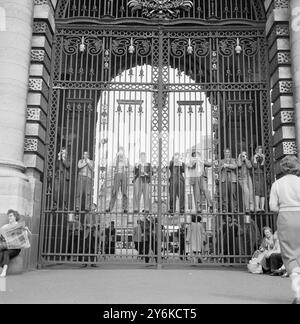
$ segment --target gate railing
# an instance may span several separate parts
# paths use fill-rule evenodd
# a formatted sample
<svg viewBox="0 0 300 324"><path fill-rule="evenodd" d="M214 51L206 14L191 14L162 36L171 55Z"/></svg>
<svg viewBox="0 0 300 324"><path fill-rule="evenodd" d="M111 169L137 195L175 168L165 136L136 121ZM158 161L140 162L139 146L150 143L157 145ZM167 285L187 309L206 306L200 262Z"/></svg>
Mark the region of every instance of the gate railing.
<svg viewBox="0 0 300 324"><path fill-rule="evenodd" d="M180 264L211 264L216 265L231 264L244 264L249 261L255 250L259 248L263 237L263 230L264 226L275 227L275 219L273 214L269 213L248 215L242 214L222 214L218 213L208 214L162 214L160 228L156 214L111 214L108 218L106 214L93 212L87 213L73 213L67 212L47 212L42 230L44 235L42 258L42 263L64 263L89 264L93 265L102 264L107 262L145 264L169 264L173 263ZM157 244L161 240L161 247Z"/></svg>

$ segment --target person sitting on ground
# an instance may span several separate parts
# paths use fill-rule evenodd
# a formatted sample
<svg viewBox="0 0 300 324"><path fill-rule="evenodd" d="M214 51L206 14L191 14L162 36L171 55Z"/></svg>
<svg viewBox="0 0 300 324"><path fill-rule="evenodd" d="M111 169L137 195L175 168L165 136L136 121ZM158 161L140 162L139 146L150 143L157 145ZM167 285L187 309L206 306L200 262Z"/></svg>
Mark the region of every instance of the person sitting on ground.
<svg viewBox="0 0 300 324"><path fill-rule="evenodd" d="M269 274L271 273L270 268L269 259L271 254L277 251L273 249L277 247L276 241L278 241L278 240L277 236L273 234L272 229L267 226L263 228L264 237L260 247L259 250L261 253L261 260L260 262L262 266L263 270L263 272Z"/></svg>
<svg viewBox="0 0 300 324"><path fill-rule="evenodd" d="M21 250L21 248L15 249L11 249L7 248L6 243L2 235L0 239L0 240L2 248L0 246L0 271L2 267L2 270L0 274L0 277L6 277L7 272L9 264L11 259L18 256ZM18 212L14 210L10 209L7 213L8 217L8 224L5 225L0 228L3 229L8 229L9 227L17 225L20 219L20 216ZM31 233L27 227L25 225L24 229L30 234L32 234Z"/></svg>
<svg viewBox="0 0 300 324"><path fill-rule="evenodd" d="M280 246L278 238L277 231L274 234L274 238L275 242L274 246L272 250L268 251L265 259L267 268L268 269L265 270L270 271L270 275L275 276L280 274L276 271L283 265L283 259L282 261Z"/></svg>

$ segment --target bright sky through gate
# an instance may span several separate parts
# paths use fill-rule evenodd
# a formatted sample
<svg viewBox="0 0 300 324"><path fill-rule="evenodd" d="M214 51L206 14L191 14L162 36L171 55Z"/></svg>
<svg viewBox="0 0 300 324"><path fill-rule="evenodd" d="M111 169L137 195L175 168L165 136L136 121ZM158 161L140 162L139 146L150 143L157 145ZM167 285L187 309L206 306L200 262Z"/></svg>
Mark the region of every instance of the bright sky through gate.
<svg viewBox="0 0 300 324"><path fill-rule="evenodd" d="M153 88L157 90L157 85L153 81L153 66L143 65L124 71L112 80L109 86L111 90L103 92L98 104L97 111L98 117L96 135L95 166L97 175L99 166L111 166L119 147L123 146L131 166L138 162L140 152L146 152L148 161L153 162L151 149L155 132L152 128L153 110L155 103ZM204 157L208 157L211 146L211 105L208 98L204 92L192 91L172 91L164 93L163 106L168 108L168 129L161 134L168 143L168 163L172 158L177 151L183 156L189 151L196 146L198 150L202 151ZM192 85L196 82L183 72L169 67L169 84L185 84ZM147 86L147 90L132 91L128 90L116 90L115 85L122 84L119 88L125 88L131 84ZM103 111L107 111L107 122L103 124Z"/></svg>
<svg viewBox="0 0 300 324"><path fill-rule="evenodd" d="M97 126L97 142L99 145L99 140L107 139L108 161L109 166L116 155L118 146L123 146L131 164L138 162L139 152L145 151L149 160L151 155L152 129L152 108L154 105L154 97L152 91L140 91L113 90L104 92L98 106L98 117L103 111L103 107L106 106L108 110L108 126L105 130L103 125L99 125L99 119ZM167 98L165 105L169 107L168 125L169 130L167 135L169 139L169 158L170 160L175 152L183 154L196 145L203 151L208 149L201 144L204 138L210 139L211 135L211 106L209 100L204 92L175 92L173 91L166 94ZM153 68L148 65L144 65L125 71L114 79L113 78L112 83L128 83L151 84ZM169 68L169 84L195 84L195 81L185 74L177 69ZM187 104L180 106L177 101L185 101ZM103 151L101 156L104 160L107 152ZM198 104L193 103L203 101L202 107ZM203 113L198 113L201 108ZM190 106L187 102L192 102Z"/></svg>

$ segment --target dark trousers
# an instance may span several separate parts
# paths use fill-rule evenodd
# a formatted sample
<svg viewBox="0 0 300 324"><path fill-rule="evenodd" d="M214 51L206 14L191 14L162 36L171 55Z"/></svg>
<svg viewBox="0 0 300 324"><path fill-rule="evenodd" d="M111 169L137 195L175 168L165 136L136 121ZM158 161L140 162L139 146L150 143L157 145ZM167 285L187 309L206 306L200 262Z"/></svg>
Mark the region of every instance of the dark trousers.
<svg viewBox="0 0 300 324"><path fill-rule="evenodd" d="M154 256L156 263L157 261L157 241L154 239L152 239L151 244L147 241L146 243L145 241L145 256L146 254L145 261L147 263L149 263L149 259L150 259L148 255L149 255L150 248L150 244L151 245L151 249L153 252L155 256L155 258Z"/></svg>
<svg viewBox="0 0 300 324"><path fill-rule="evenodd" d="M143 255L144 249L143 250L144 246L143 242L138 242L136 240L134 243L136 251L137 250L139 255Z"/></svg>
<svg viewBox="0 0 300 324"><path fill-rule="evenodd" d="M9 250L4 250L0 251L0 266L3 267L5 265L9 265L10 260L19 255L19 254L21 250L19 249L7 249Z"/></svg>
<svg viewBox="0 0 300 324"><path fill-rule="evenodd" d="M105 254L111 255L115 254L115 242L110 242L110 245L109 242L105 242Z"/></svg>
<svg viewBox="0 0 300 324"><path fill-rule="evenodd" d="M183 178L173 177L172 178L171 176L169 185L170 205L170 210L175 212L176 208L176 199L178 196L179 200L180 211L183 212L185 208L185 182Z"/></svg>
<svg viewBox="0 0 300 324"><path fill-rule="evenodd" d="M237 183L230 182L226 183L227 182L222 182L222 209L226 211L237 212Z"/></svg>
<svg viewBox="0 0 300 324"><path fill-rule="evenodd" d="M58 210L67 208L68 204L69 188L69 181L66 177L65 172L61 171L57 171L55 174L54 185L54 193L53 191L54 197L53 197L55 205Z"/></svg>
<svg viewBox="0 0 300 324"><path fill-rule="evenodd" d="M275 272L274 271L279 269L283 264L283 261L280 253L275 253L271 254L271 255L269 259L271 272Z"/></svg>

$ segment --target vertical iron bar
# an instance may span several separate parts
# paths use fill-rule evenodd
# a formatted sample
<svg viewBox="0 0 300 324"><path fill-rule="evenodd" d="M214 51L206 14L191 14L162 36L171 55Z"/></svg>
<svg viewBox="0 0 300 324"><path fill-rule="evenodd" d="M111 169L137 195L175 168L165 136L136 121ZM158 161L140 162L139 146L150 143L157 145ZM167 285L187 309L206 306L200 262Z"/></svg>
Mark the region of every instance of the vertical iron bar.
<svg viewBox="0 0 300 324"><path fill-rule="evenodd" d="M159 154L158 183L158 228L161 229L162 221L162 148L163 150L162 143L162 135L163 127L162 120L163 116L162 112L163 108L163 84L162 80L163 72L163 30L159 27L159 62L158 95L158 121L159 143ZM157 234L157 268L160 269L162 268L161 239L161 230L159 230Z"/></svg>

